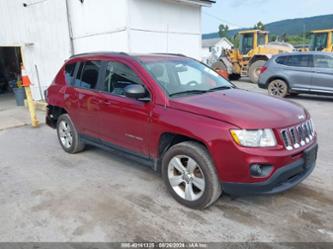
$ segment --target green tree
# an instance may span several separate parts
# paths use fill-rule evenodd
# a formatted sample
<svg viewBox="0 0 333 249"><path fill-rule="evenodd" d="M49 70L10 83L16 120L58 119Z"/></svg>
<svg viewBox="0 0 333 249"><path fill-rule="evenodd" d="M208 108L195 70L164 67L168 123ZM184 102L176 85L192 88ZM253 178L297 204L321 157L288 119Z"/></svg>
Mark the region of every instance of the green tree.
<svg viewBox="0 0 333 249"><path fill-rule="evenodd" d="M229 30L229 26L227 25L221 24L220 26L219 24L219 29L218 33L220 37L227 37L228 35Z"/></svg>
<svg viewBox="0 0 333 249"><path fill-rule="evenodd" d="M260 20L255 26L254 24L254 29L263 30L265 30L265 26Z"/></svg>
<svg viewBox="0 0 333 249"><path fill-rule="evenodd" d="M237 33L236 35L233 35L235 36L229 39L233 44L235 49L236 48L239 48L240 42L240 37Z"/></svg>
<svg viewBox="0 0 333 249"><path fill-rule="evenodd" d="M288 36L287 40L288 42L289 43L290 43L295 46L308 45L310 42L310 38L305 35L295 35L293 36Z"/></svg>
<svg viewBox="0 0 333 249"><path fill-rule="evenodd" d="M274 34L270 36L269 39L272 43L273 42L277 40L278 36Z"/></svg>

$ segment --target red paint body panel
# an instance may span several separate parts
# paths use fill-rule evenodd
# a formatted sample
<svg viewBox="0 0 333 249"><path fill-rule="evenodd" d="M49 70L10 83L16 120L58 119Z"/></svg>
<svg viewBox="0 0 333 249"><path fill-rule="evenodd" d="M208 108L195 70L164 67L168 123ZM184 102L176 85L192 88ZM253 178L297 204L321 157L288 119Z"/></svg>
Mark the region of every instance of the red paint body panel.
<svg viewBox="0 0 333 249"><path fill-rule="evenodd" d="M137 73L150 93L152 98L151 102L147 103L102 92L74 88L65 84L64 67L60 70L53 83L48 89L48 104L63 108L68 112L80 133L93 136L140 154L154 158L159 158L159 146L161 135L168 133L182 135L201 142L207 147L216 167L216 170L221 181L244 183L261 182L267 180L277 169L295 161L301 157L304 150L316 143L316 138L304 147L287 152L279 135L280 128L293 126L299 123L298 115L302 115L309 119L310 117L306 110L302 107L293 103L275 98L238 89L234 89L178 98L170 99L141 64L130 56L109 54L102 55L101 54L78 56L66 62L67 63L89 60L117 61L128 65ZM236 144L229 133L232 128L252 129L267 128L272 128L276 136L278 144L275 148L245 148ZM271 164L274 168L270 175L265 178L255 178L250 176L249 167L253 163ZM140 56L136 58L147 61L160 59L156 55L154 56ZM182 60L186 58L168 55L173 59ZM160 58L167 58L162 54Z"/></svg>

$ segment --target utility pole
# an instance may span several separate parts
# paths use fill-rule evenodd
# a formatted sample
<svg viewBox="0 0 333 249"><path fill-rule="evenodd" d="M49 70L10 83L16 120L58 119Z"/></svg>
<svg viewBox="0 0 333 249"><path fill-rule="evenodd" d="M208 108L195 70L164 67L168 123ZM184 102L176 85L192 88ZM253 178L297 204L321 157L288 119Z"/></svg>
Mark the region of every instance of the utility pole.
<svg viewBox="0 0 333 249"><path fill-rule="evenodd" d="M68 0L65 0L66 7L66 11L67 21L68 29L70 41L70 51L71 55L74 55L75 51L74 44L73 36L73 32L70 13L69 7L69 3Z"/></svg>

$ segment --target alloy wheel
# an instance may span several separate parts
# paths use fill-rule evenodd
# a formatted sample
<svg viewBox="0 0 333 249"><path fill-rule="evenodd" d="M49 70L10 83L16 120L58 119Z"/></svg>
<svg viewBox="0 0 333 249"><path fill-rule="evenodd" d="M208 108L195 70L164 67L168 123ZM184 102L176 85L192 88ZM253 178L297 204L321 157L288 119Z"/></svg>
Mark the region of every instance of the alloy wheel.
<svg viewBox="0 0 333 249"><path fill-rule="evenodd" d="M205 190L206 184L204 175L198 163L192 158L188 156L183 155L173 156L168 165L168 179L171 186L178 196L188 201L195 201L199 199L203 194Z"/></svg>
<svg viewBox="0 0 333 249"><path fill-rule="evenodd" d="M68 149L69 148L72 146L73 142L73 137L71 128L69 124L64 120L62 120L59 124L59 134L60 140L63 146Z"/></svg>
<svg viewBox="0 0 333 249"><path fill-rule="evenodd" d="M287 95L288 89L288 88L285 82L278 80L271 82L269 86L269 91L270 95L283 97Z"/></svg>

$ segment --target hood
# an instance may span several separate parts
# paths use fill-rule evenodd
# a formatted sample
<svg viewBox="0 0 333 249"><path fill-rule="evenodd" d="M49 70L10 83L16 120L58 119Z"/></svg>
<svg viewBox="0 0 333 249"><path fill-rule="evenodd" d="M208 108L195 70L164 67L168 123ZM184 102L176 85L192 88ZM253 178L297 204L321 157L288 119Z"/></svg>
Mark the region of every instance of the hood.
<svg viewBox="0 0 333 249"><path fill-rule="evenodd" d="M174 108L180 110L194 113L222 121L227 122L244 129L273 128L281 128L291 126L299 123L304 120L302 117L307 118L307 114L304 108L297 104L275 97L268 96L239 89L230 89L198 95L194 95L170 99L170 108Z"/></svg>

